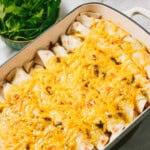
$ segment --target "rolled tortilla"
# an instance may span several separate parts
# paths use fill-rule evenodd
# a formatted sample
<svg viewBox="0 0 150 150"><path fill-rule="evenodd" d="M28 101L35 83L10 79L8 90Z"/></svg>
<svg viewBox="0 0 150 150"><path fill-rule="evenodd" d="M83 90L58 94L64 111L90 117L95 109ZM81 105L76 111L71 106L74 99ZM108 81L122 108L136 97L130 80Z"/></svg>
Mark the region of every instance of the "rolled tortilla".
<svg viewBox="0 0 150 150"><path fill-rule="evenodd" d="M103 150L105 146L109 141L109 136L106 134L104 134L100 136L98 141L97 144L97 149L99 150Z"/></svg>
<svg viewBox="0 0 150 150"><path fill-rule="evenodd" d="M101 15L97 13L90 12L86 12L84 13L80 13L79 17L78 15L76 19L76 20L80 22L85 26L87 27L91 27L92 26L94 22L99 22L101 17Z"/></svg>
<svg viewBox="0 0 150 150"><path fill-rule="evenodd" d="M97 19L101 19L101 17L102 17L100 13L94 12L81 12L80 15L88 15L86 16L91 17Z"/></svg>
<svg viewBox="0 0 150 150"><path fill-rule="evenodd" d="M52 50L53 50L56 55L58 56L62 56L63 57L67 56L67 52L64 47L59 45L60 44L56 43Z"/></svg>
<svg viewBox="0 0 150 150"><path fill-rule="evenodd" d="M95 147L91 144L90 144L88 140L84 139L82 135L81 135L76 139L77 147L76 145L76 150L93 150L94 148Z"/></svg>
<svg viewBox="0 0 150 150"><path fill-rule="evenodd" d="M132 37L132 36L129 35L127 36L123 39L123 41L128 42L129 42L134 50L138 50L143 49L144 46L137 40Z"/></svg>
<svg viewBox="0 0 150 150"><path fill-rule="evenodd" d="M17 69L15 68L9 72L5 79L6 81L11 82L14 78L16 74Z"/></svg>
<svg viewBox="0 0 150 150"><path fill-rule="evenodd" d="M136 116L135 115L134 107L131 106L131 105L124 101L124 103L123 101L120 105L120 108L125 112L126 116L127 117L129 121L133 121Z"/></svg>
<svg viewBox="0 0 150 150"><path fill-rule="evenodd" d="M12 79L12 84L18 84L22 82L30 79L30 75L25 72L22 68L17 68L15 76L13 80Z"/></svg>
<svg viewBox="0 0 150 150"><path fill-rule="evenodd" d="M32 60L33 61L26 62L23 66L24 70L28 73L29 73L34 65L34 61Z"/></svg>
<svg viewBox="0 0 150 150"><path fill-rule="evenodd" d="M138 112L141 113L144 109L145 106L148 101L145 96L141 95L138 95L136 98L136 102L138 102L136 104Z"/></svg>
<svg viewBox="0 0 150 150"><path fill-rule="evenodd" d="M80 39L75 37L71 35L62 35L61 38L62 45L66 48L67 51L73 50L81 45L81 40Z"/></svg>
<svg viewBox="0 0 150 150"><path fill-rule="evenodd" d="M37 53L35 60L35 64L36 63L40 65L42 65L46 67L46 65L50 59L54 56L54 53L49 50L39 50Z"/></svg>
<svg viewBox="0 0 150 150"><path fill-rule="evenodd" d="M134 62L138 63L141 67L144 67L144 69L149 79L150 79L150 66L149 59L150 61L150 56L146 51L146 47L144 47L144 45L137 40L130 36L126 36L123 40L124 42L128 42L132 47L134 51L131 53L131 58ZM126 49L125 50L126 52Z"/></svg>
<svg viewBox="0 0 150 150"><path fill-rule="evenodd" d="M78 32L84 35L87 35L89 33L90 29L89 28L84 26L84 25L77 21L73 23L69 28L67 32L69 34L73 32Z"/></svg>
<svg viewBox="0 0 150 150"><path fill-rule="evenodd" d="M123 130L125 128L125 124L121 119L120 122L115 122L115 120L113 119L111 120L109 120L107 126L108 132L109 130L112 134L110 138L110 142L116 138Z"/></svg>
<svg viewBox="0 0 150 150"><path fill-rule="evenodd" d="M34 66L33 70L43 70L45 68L41 65L38 65L38 64Z"/></svg>
<svg viewBox="0 0 150 150"><path fill-rule="evenodd" d="M5 99L7 99L7 95L12 85L9 83L5 83L3 86L2 93L2 97Z"/></svg>

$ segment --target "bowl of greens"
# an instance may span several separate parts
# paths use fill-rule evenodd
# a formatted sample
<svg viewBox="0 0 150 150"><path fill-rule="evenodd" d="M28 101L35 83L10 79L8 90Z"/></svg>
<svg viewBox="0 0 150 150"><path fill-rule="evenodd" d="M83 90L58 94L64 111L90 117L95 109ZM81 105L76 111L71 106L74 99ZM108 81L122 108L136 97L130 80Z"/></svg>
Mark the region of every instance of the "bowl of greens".
<svg viewBox="0 0 150 150"><path fill-rule="evenodd" d="M4 0L0 1L0 34L7 45L10 47L18 50L22 48L42 33L43 31L56 22L57 19L59 14L59 9L61 1L61 0L11 0Z"/></svg>

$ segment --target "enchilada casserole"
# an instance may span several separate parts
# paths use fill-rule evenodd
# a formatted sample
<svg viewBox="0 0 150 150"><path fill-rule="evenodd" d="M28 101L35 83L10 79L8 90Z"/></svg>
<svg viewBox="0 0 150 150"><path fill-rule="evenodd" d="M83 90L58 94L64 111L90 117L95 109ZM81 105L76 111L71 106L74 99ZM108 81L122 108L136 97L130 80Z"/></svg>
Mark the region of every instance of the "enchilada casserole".
<svg viewBox="0 0 150 150"><path fill-rule="evenodd" d="M149 105L150 93L150 85L149 81L150 75L150 57L149 50L140 42L131 36L130 34L110 20L103 19L98 13L89 12L85 12L78 15L73 23L69 27L65 34L61 36L58 43L53 44L50 50L38 50L34 59L27 63L21 68L14 68L1 83L0 100L0 149L3 150L102 150L109 143L113 140Z"/></svg>

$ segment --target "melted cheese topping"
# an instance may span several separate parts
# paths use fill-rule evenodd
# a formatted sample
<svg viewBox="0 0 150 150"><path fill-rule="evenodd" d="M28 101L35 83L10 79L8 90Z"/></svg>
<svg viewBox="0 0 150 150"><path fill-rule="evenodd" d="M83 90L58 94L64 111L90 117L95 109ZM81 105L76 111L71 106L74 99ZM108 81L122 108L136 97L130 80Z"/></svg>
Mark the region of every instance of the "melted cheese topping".
<svg viewBox="0 0 150 150"><path fill-rule="evenodd" d="M90 32L80 47L76 48L68 57L62 57L54 56L47 64L45 70L32 70L30 79L19 84L13 85L9 92L7 94L7 98L5 102L0 102L0 149L8 149L26 150L30 149L41 150L57 150L66 149L75 150L78 144L77 139L81 136L95 146L101 135L108 131L108 124L111 119L114 123L123 122L126 126L134 119L129 116L129 112L125 111L124 106L126 105L135 111L136 107L136 96L143 93L142 92L144 85L141 81L134 79L135 74L141 74L144 78L146 75L144 70L131 60L130 53L133 50L129 43L124 43L123 38L129 34L108 20L102 20L97 24L93 25ZM121 56L126 56L126 60L121 62ZM140 88L136 85L140 83ZM143 50L145 54L145 46Z"/></svg>

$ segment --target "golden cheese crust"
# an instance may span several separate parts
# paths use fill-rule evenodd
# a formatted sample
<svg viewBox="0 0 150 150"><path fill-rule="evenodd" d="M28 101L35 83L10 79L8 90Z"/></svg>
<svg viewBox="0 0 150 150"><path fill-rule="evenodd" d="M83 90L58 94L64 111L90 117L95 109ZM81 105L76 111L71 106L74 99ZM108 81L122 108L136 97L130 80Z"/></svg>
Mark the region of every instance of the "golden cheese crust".
<svg viewBox="0 0 150 150"><path fill-rule="evenodd" d="M45 59L45 54L41 51L38 53L41 54L44 62L45 68L33 69L32 68L25 81L15 79L13 83L5 93L5 100L0 101L0 149L5 150L17 149L18 150L28 149L45 150L79 150L86 150L103 149L105 145L111 141L128 125L144 110L146 104L149 100L149 95L148 91L149 87L148 73L145 67L149 65L147 49L145 46L138 41L133 39L128 33L109 20L101 19L96 19L96 22L93 17L92 23L86 35L79 31L87 29L79 24L82 28L75 31L77 23L74 26L74 32L70 31L72 35L65 35L64 44L70 44L66 46L67 50L58 46L59 50L55 48L55 54L58 50L59 55L48 55L49 59ZM76 43L73 44L71 38L80 39L80 44L76 46ZM67 36L73 36L68 38ZM61 54L61 49L63 50Z"/></svg>

